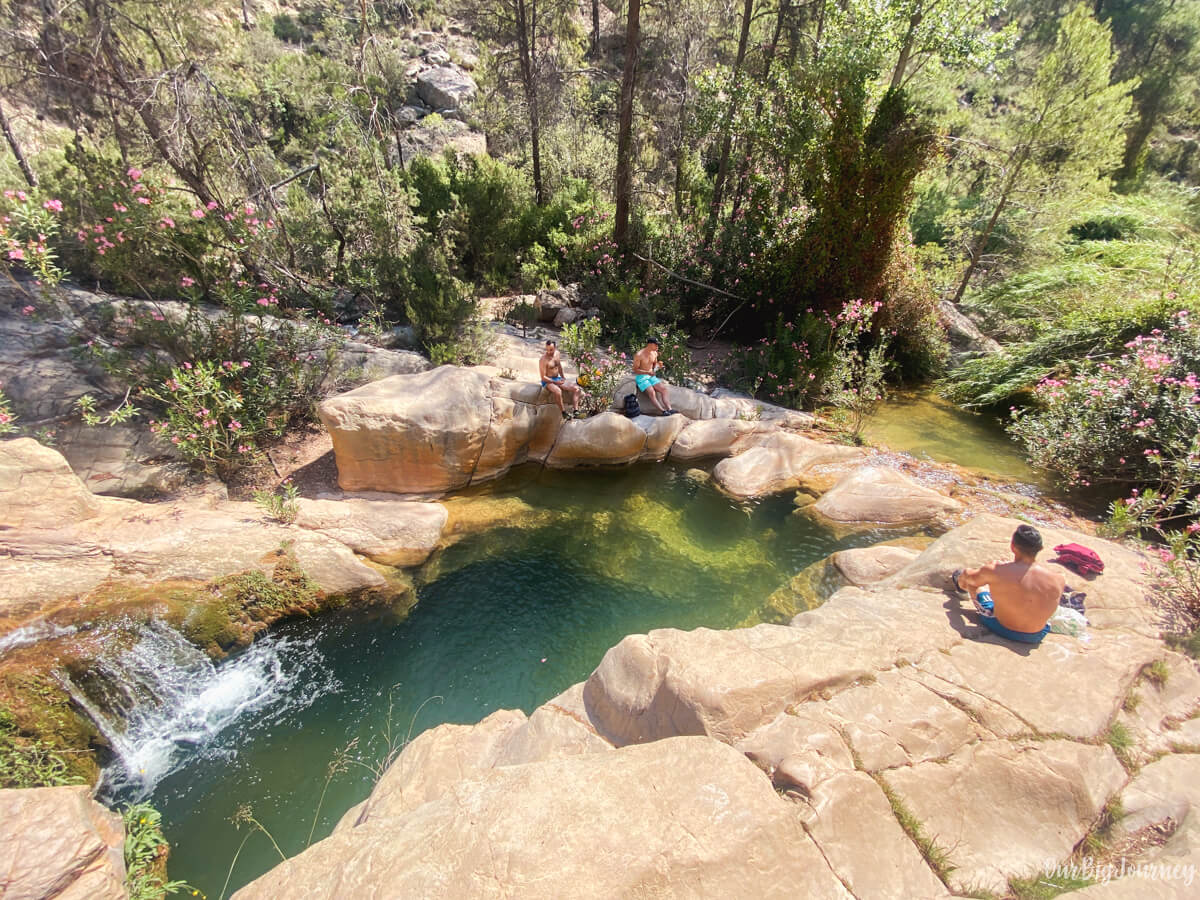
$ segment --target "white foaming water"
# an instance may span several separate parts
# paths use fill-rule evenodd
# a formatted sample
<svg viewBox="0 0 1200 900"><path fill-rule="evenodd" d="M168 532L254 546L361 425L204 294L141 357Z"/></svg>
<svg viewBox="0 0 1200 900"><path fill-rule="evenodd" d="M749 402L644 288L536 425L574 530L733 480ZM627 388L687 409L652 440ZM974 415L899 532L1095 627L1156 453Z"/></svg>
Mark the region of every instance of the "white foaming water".
<svg viewBox="0 0 1200 900"><path fill-rule="evenodd" d="M43 620L39 620L17 628L0 638L0 656L11 650L26 646L42 641L75 633L78 629L74 626L60 626Z"/></svg>
<svg viewBox="0 0 1200 900"><path fill-rule="evenodd" d="M271 634L237 656L216 664L170 627L153 622L142 631L136 644L101 657L84 677L73 679L60 672L60 681L78 705L85 710L112 747L114 760L103 772L101 786L103 795L138 801L149 795L161 780L185 765L196 753L227 752L219 746L222 733L257 722L274 721L287 712L308 706L318 697L339 687L313 645L315 639L299 640Z"/></svg>

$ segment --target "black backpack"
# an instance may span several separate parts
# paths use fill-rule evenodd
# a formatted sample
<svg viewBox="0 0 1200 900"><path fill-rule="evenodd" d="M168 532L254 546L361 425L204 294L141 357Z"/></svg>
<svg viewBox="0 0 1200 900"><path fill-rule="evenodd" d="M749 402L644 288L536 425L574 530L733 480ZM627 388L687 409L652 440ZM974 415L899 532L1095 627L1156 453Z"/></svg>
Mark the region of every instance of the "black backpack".
<svg viewBox="0 0 1200 900"><path fill-rule="evenodd" d="M633 418L641 415L641 409L636 394L631 393L626 395L625 394L623 412L628 418Z"/></svg>

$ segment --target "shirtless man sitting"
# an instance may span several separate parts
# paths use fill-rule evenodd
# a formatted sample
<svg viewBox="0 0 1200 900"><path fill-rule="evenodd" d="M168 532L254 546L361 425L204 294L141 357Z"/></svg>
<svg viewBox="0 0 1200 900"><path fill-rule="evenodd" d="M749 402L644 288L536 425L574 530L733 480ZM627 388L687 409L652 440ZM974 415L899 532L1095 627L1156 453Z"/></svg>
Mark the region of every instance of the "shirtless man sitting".
<svg viewBox="0 0 1200 900"><path fill-rule="evenodd" d="M1049 630L1048 621L1058 607L1065 584L1064 575L1035 561L1043 545L1041 535L1031 525L1020 525L1013 534L1011 544L1014 559L1010 561L995 561L975 569L958 570L952 576L956 589L967 592L983 618L983 624L996 634L1014 640L1038 644Z"/></svg>
<svg viewBox="0 0 1200 900"><path fill-rule="evenodd" d="M558 406L564 420L570 419L572 414L565 410L563 399L564 391L568 394L572 404L573 412L578 410L579 398L583 390L576 385L566 384L560 354L553 339L546 341L544 354L539 358L539 371L542 387L550 392Z"/></svg>
<svg viewBox="0 0 1200 900"><path fill-rule="evenodd" d="M668 385L653 374L663 365L659 360L658 355L660 343L656 337L650 337L643 348L634 355L632 367L637 390L646 394L661 415L673 415L677 412L670 408L668 398Z"/></svg>

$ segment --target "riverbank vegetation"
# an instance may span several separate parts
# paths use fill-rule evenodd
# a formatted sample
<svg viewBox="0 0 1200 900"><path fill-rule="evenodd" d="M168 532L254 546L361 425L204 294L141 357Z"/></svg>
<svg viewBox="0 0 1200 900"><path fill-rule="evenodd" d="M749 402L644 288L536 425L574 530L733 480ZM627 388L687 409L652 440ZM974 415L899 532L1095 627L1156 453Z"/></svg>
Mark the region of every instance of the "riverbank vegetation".
<svg viewBox="0 0 1200 900"><path fill-rule="evenodd" d="M0 45L4 62L2 263L49 287L66 273L142 300L133 315L87 324L79 344L129 390L121 407L79 410L91 422L141 415L203 469L232 471L309 409L343 325L380 333L405 323L436 361L478 360L477 297L577 282L604 322L603 342L626 347L652 329L739 343L724 381L764 399L805 407L834 404L858 424L888 382L939 379L944 391L961 404L1015 413L1014 435L1066 484L1196 497L1195 447L1176 447L1195 414L1182 392L1196 366L1172 347L1196 309L1200 8L1198 0L808 2L752 0L730 6L690 0L666 8L516 0L284 4L273 17L211 3L91 2L77 10L9 0ZM1003 351L950 361L943 320L947 300L1001 342ZM432 65L474 75L474 98L428 111L413 78ZM1171 357L1169 384L1144 367L1150 345ZM31 288L22 313L37 317L54 296ZM196 313L167 319L155 302L182 299ZM1132 385L1090 393L1117 369ZM0 397L0 428L21 419ZM471 153L456 139L487 134Z"/></svg>

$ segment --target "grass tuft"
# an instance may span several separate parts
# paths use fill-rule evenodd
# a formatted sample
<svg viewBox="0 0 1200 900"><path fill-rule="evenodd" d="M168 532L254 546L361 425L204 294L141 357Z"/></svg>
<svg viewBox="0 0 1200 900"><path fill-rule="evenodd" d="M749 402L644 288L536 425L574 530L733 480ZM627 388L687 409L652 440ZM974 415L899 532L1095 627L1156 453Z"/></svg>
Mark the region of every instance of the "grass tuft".
<svg viewBox="0 0 1200 900"><path fill-rule="evenodd" d="M936 836L926 835L922 824L902 800L881 777L875 776L875 780L887 799L899 824L918 848L926 862L943 883L947 883L948 876L956 867L950 862L948 850L936 843Z"/></svg>

